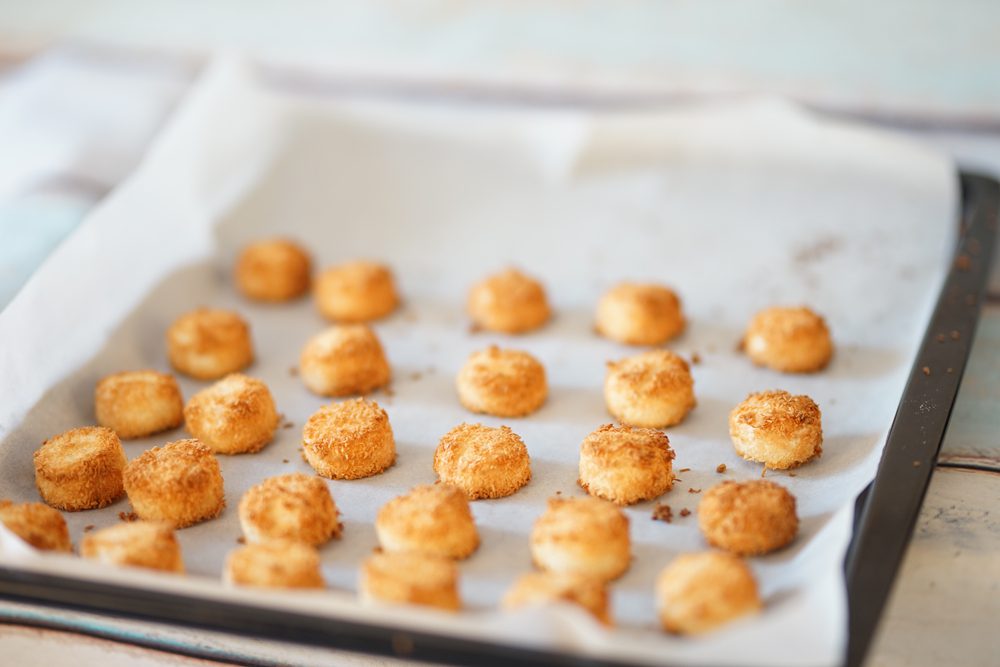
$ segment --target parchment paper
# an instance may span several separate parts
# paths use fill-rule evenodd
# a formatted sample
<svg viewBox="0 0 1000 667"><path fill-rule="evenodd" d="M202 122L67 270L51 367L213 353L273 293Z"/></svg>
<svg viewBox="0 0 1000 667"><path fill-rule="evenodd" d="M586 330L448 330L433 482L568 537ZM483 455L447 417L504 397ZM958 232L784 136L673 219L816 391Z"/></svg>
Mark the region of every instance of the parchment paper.
<svg viewBox="0 0 1000 667"><path fill-rule="evenodd" d="M265 91L242 61L226 57L210 68L139 168L48 261L0 318L0 496L37 501L30 455L45 438L93 421L93 384L106 373L149 366L168 371L163 334L174 317L201 304L238 309L251 323L258 359L248 372L267 381L291 426L260 454L221 458L229 507L220 518L179 532L190 577L108 569L74 558L36 554L0 528L0 557L24 567L268 605L623 660L725 664L834 664L844 650L846 617L841 557L849 540L852 499L871 477L945 265L956 203L954 172L945 158L899 138L816 118L774 99L631 113L302 97ZM313 594L228 590L217 583L224 557L240 534L235 508L244 490L267 476L310 469L298 452L301 426L325 401L308 393L293 371L303 342L326 326L308 299L279 307L253 304L235 294L229 276L236 252L249 239L277 233L297 237L311 249L319 267L361 256L391 263L406 299L400 311L375 325L394 368L392 388L372 396L389 411L400 455L397 464L381 476L328 483L346 523L344 538L321 549L330 591ZM527 539L531 526L552 494L576 495L578 448L585 435L609 419L601 395L606 362L638 351L600 339L592 331L592 311L603 290L621 279L662 280L680 291L691 327L670 348L703 361L693 367L698 406L682 425L668 430L681 480L662 500L675 510L672 524L651 520L652 501L629 507L635 562L612 590L617 629L606 631L573 608L498 613L497 602L515 577L531 568ZM735 456L728 437L727 414L748 392L773 388L811 395L823 410L823 457L791 474L767 473L797 495L802 531L790 549L751 561L767 604L764 613L697 640L669 637L658 631L652 587L656 573L678 553L706 548L696 526L697 492L725 479L759 478L762 469ZM532 458L533 481L511 498L473 503L483 545L461 568L465 611L457 617L420 609L367 610L354 602L357 565L377 544L371 523L380 505L416 484L433 482L432 453L441 435L463 420L509 425L524 438ZM458 404L452 379L469 353L493 343L529 350L547 366L552 395L544 408L528 418L507 420L471 415ZM734 348L750 315L769 304L807 304L827 316L838 350L830 369L818 375L790 376L755 368ZM464 312L465 293L474 280L512 263L543 279L556 310L555 322L535 334L513 337L470 332ZM124 499L107 509L66 515L75 544L87 526L111 526L129 506ZM129 457L185 434L180 430L124 444ZM207 384L181 378L186 398Z"/></svg>

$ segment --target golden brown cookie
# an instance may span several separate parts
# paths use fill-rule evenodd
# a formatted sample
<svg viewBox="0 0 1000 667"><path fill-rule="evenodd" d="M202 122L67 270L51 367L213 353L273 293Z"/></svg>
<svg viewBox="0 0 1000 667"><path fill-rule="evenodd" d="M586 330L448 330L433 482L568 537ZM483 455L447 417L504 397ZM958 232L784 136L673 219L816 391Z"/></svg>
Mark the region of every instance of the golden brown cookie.
<svg viewBox="0 0 1000 667"><path fill-rule="evenodd" d="M184 409L184 415L187 431L216 453L226 454L256 453L272 440L279 421L279 417L271 392L263 381L237 373L228 375L214 384L191 397Z"/></svg>
<svg viewBox="0 0 1000 667"><path fill-rule="evenodd" d="M241 252L234 271L235 282L239 290L247 297L254 300L268 302L284 302L300 297L308 291L311 278L311 259L305 249L293 241L285 239L269 239L249 243Z"/></svg>
<svg viewBox="0 0 1000 667"><path fill-rule="evenodd" d="M506 609L516 609L524 607L560 603L568 603L580 607L604 625L612 625L609 608L609 597L605 582L600 579L594 579L577 573L565 572L546 572L527 573L518 578L505 595L502 601L502 607Z"/></svg>
<svg viewBox="0 0 1000 667"><path fill-rule="evenodd" d="M53 507L66 511L77 511L105 507L121 497L123 490L122 476L126 463L126 457L118 435L113 430L103 427L84 427L71 430L45 441L34 454L35 479L37 487L44 501Z"/></svg>
<svg viewBox="0 0 1000 667"><path fill-rule="evenodd" d="M434 469L441 481L459 487L471 500L509 496L527 484L531 477L530 461L527 449L521 438L506 426L495 428L482 425L465 423L455 427L441 438L434 456Z"/></svg>
<svg viewBox="0 0 1000 667"><path fill-rule="evenodd" d="M303 454L309 463L320 475L333 479L356 479L381 473L394 463L396 455L394 435L387 414L376 402L360 398L331 404L321 408L308 419L303 429Z"/></svg>
<svg viewBox="0 0 1000 667"><path fill-rule="evenodd" d="M759 312L752 318L744 337L744 348L748 356L755 364L788 373L807 373L819 371L828 365L833 355L833 345L827 324L822 317L806 307L771 307Z"/></svg>
<svg viewBox="0 0 1000 667"><path fill-rule="evenodd" d="M672 461L675 455L665 434L657 430L624 426L614 426L609 424L600 427L585 438L581 446L579 466L579 484L590 494L613 502L619 505L626 505L658 497L672 488L673 480Z"/></svg>
<svg viewBox="0 0 1000 667"><path fill-rule="evenodd" d="M730 433L736 452L746 460L762 463L767 467L775 469L787 469L801 465L821 455L823 438L820 409L812 399L804 395L793 395L786 391L768 391L751 394L731 412L729 419Z"/></svg>
<svg viewBox="0 0 1000 667"><path fill-rule="evenodd" d="M740 556L762 555L783 548L793 541L797 533L799 524L794 496L783 487L768 480L755 480L746 482L725 481L711 488L703 495L698 508L699 527L709 544Z"/></svg>
<svg viewBox="0 0 1000 667"><path fill-rule="evenodd" d="M244 369L252 363L254 355L249 326L243 318L235 312L218 309L199 308L180 317L170 326L166 335L169 360L173 367L180 372L197 379L216 379L228 374Z"/></svg>
<svg viewBox="0 0 1000 667"><path fill-rule="evenodd" d="M85 536L81 542L81 556L111 565L135 567L179 573L184 573L184 568L180 546L173 531L169 525L156 522L138 521L114 525Z"/></svg>
<svg viewBox="0 0 1000 667"><path fill-rule="evenodd" d="M135 513L143 520L162 522L174 528L182 528L218 516L225 505L223 481L219 464L212 451L196 439L173 441L161 447L151 448L127 464L124 474L124 486Z"/></svg>
<svg viewBox="0 0 1000 667"><path fill-rule="evenodd" d="M461 606L458 590L458 567L451 559L414 552L380 552L372 555L362 563L359 580L359 595L362 602L370 604L374 602L421 605L456 612Z"/></svg>
<svg viewBox="0 0 1000 667"><path fill-rule="evenodd" d="M71 552L72 548L67 524L61 513L49 506L41 503L14 503L8 500L0 500L0 523L31 546L39 550Z"/></svg>
<svg viewBox="0 0 1000 667"><path fill-rule="evenodd" d="M377 336L367 325L335 325L314 336L305 345L300 356L299 373L308 390L322 396L342 396L367 393L387 384L390 379L390 368L381 344Z"/></svg>
<svg viewBox="0 0 1000 667"><path fill-rule="evenodd" d="M652 428L662 428L679 424L695 406L694 383L687 362L679 356L667 350L653 350L615 362L608 362L604 390L606 403L610 414L624 424Z"/></svg>
<svg viewBox="0 0 1000 667"><path fill-rule="evenodd" d="M460 488L447 484L434 484L414 487L409 493L392 499L379 510L375 523L376 533L383 550L390 552L416 552L456 559L464 559L471 555L479 545L479 537L466 495Z"/></svg>
<svg viewBox="0 0 1000 667"><path fill-rule="evenodd" d="M325 585L321 571L321 561L316 548L305 543L281 540L273 540L263 543L246 545L235 549L229 553L224 566L223 579L228 585L271 588L310 589L323 589Z"/></svg>
<svg viewBox="0 0 1000 667"><path fill-rule="evenodd" d="M668 632L689 635L705 633L737 618L758 612L762 606L755 579L750 569L740 557L721 552L707 552L680 555L661 572L656 581L656 595L661 625Z"/></svg>
<svg viewBox="0 0 1000 667"><path fill-rule="evenodd" d="M457 376L456 385L460 401L464 407L473 412L505 417L521 417L536 411L544 404L548 394L548 387L544 368L540 362L527 352L501 349L493 345L485 350L472 353Z"/></svg>
<svg viewBox="0 0 1000 667"><path fill-rule="evenodd" d="M514 334L523 333L539 328L549 320L551 311L544 288L539 281L514 269L508 269L488 277L473 286L468 297L467 307L474 324L486 330Z"/></svg>
<svg viewBox="0 0 1000 667"><path fill-rule="evenodd" d="M178 383L172 375L149 370L114 373L105 377L97 383L95 391L95 411L98 424L112 429L123 439L140 438L177 427L183 422L183 400Z"/></svg>
<svg viewBox="0 0 1000 667"><path fill-rule="evenodd" d="M620 577L629 567L631 559L631 546L629 532L629 520L617 506L603 499L592 497L556 497L549 499L546 512L535 522L530 539L532 558L536 566L547 571L574 573L590 578L609 581Z"/></svg>
<svg viewBox="0 0 1000 667"><path fill-rule="evenodd" d="M277 539L301 542L318 547L333 538L340 538L342 531L338 510L326 484L321 478L300 473L292 473L269 478L249 489L241 499L238 510L241 527L248 543L257 543Z"/></svg>
<svg viewBox="0 0 1000 667"><path fill-rule="evenodd" d="M618 342L631 345L656 345L666 342L682 333L686 325L679 298L672 290L662 285L629 283L625 282L616 286L604 294L599 302L596 317L596 330L603 336Z"/></svg>
<svg viewBox="0 0 1000 667"><path fill-rule="evenodd" d="M367 261L355 261L325 270L317 279L315 289L315 302L321 314L327 319L335 322L352 323L365 322L383 317L391 312L397 307L399 300L393 275L389 268L383 264Z"/></svg>

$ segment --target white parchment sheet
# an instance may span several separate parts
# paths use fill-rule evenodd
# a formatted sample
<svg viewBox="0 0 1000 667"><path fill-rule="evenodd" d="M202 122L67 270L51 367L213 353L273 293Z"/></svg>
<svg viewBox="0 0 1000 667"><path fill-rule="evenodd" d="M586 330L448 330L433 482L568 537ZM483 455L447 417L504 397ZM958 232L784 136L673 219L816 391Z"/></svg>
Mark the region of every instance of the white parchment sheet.
<svg viewBox="0 0 1000 667"><path fill-rule="evenodd" d="M229 507L220 518L179 532L190 577L106 569L75 558L35 554L0 529L0 556L25 567L441 632L634 661L727 664L833 664L844 648L846 614L841 562L850 534L851 500L871 477L946 262L957 200L953 170L945 158L896 137L819 119L772 99L636 113L300 97L264 91L239 59L224 59L210 68L139 168L50 259L0 318L0 496L37 501L30 455L46 437L93 422L92 390L104 373L147 367L168 370L163 333L175 316L202 304L237 309L251 322L258 358L248 372L267 381L291 426L260 454L221 458ZM269 475L310 470L298 453L301 426L324 401L310 394L292 372L305 339L326 326L309 300L274 307L249 303L234 292L229 277L234 256L244 241L280 232L309 246L319 267L362 256L384 260L395 269L406 304L376 327L393 367L392 391L373 395L389 412L400 455L393 469L370 479L328 482L345 522L344 538L321 549L330 591L313 594L228 590L217 584L223 559L240 534L235 508L245 489ZM652 501L629 507L635 562L613 589L616 630L604 630L573 608L498 613L496 604L516 575L531 569L527 534L552 494L579 495L576 470L580 441L608 418L601 393L606 361L638 351L600 339L592 331L592 312L601 291L622 279L661 280L680 291L691 326L670 348L703 359L693 367L698 406L682 425L668 430L681 480L662 500L675 510L672 524L651 520ZM748 392L775 388L810 394L822 408L825 437L823 458L790 474L768 473L797 496L802 531L790 549L751 561L766 600L766 612L700 639L673 638L658 631L652 590L655 574L680 552L704 549L694 514L698 492L725 479L756 479L762 470L736 457L728 437L727 414ZM418 483L433 482L432 453L441 435L463 420L509 425L524 438L532 458L533 481L510 498L473 503L483 545L461 568L466 611L457 616L419 609L366 610L354 602L357 565L377 545L372 523L380 505ZM545 408L525 419L504 420L470 415L457 402L452 379L468 354L491 343L527 349L546 364L552 392ZM819 375L787 376L755 368L734 349L751 314L770 304L807 304L827 316L838 349L831 367ZM465 293L475 279L512 263L542 278L557 312L551 326L519 338L472 332L464 314ZM76 544L87 526L111 526L128 507L125 498L107 509L66 515ZM124 444L129 457L185 434L178 431ZM206 384L182 378L186 398Z"/></svg>

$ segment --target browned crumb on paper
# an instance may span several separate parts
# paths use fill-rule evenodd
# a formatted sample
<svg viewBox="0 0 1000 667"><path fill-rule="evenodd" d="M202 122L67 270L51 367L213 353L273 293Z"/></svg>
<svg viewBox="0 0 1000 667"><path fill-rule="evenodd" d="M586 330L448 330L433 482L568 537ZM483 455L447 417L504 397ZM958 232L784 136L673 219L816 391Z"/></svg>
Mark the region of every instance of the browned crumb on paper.
<svg viewBox="0 0 1000 667"><path fill-rule="evenodd" d="M717 473L721 474L726 472L727 468L726 464L724 463L720 463L715 469Z"/></svg>
<svg viewBox="0 0 1000 667"><path fill-rule="evenodd" d="M699 365L702 361L701 355L697 352L692 352L691 357L691 364L695 365Z"/></svg>
<svg viewBox="0 0 1000 667"><path fill-rule="evenodd" d="M289 376L294 377L298 376L299 370L297 366L293 366L289 367L288 372Z"/></svg>
<svg viewBox="0 0 1000 667"><path fill-rule="evenodd" d="M686 517L690 515L691 511L687 508L685 507L680 510L679 515L682 517Z"/></svg>
<svg viewBox="0 0 1000 667"><path fill-rule="evenodd" d="M282 459L282 461L284 464L288 464L290 462L289 459L285 458L286 459Z"/></svg>
<svg viewBox="0 0 1000 667"><path fill-rule="evenodd" d="M92 531L95 527L95 525L93 524L89 524L84 527L84 532L88 532Z"/></svg>
<svg viewBox="0 0 1000 667"><path fill-rule="evenodd" d="M243 545L247 543L245 536L240 535L242 536L237 537L236 540L237 543Z"/></svg>
<svg viewBox="0 0 1000 667"><path fill-rule="evenodd" d="M694 494L701 493L702 489L698 488L688 488L688 493Z"/></svg>
<svg viewBox="0 0 1000 667"><path fill-rule="evenodd" d="M735 346L735 351L738 353L743 353L745 350L745 338L740 338L737 342Z"/></svg>
<svg viewBox="0 0 1000 667"><path fill-rule="evenodd" d="M468 325L468 333L472 335L478 334L484 330L479 324L473 322Z"/></svg>
<svg viewBox="0 0 1000 667"><path fill-rule="evenodd" d="M682 473L687 472L691 470L691 468L687 467L683 468L682 468L677 471Z"/></svg>
<svg viewBox="0 0 1000 667"><path fill-rule="evenodd" d="M409 379L414 382L418 381L422 379L423 375L420 371L415 371L409 375Z"/></svg>
<svg viewBox="0 0 1000 667"><path fill-rule="evenodd" d="M667 523L671 523L673 516L671 508L668 504L656 503L651 514L651 519L655 521L662 521Z"/></svg>
<svg viewBox="0 0 1000 667"><path fill-rule="evenodd" d="M791 477L796 477L797 475L797 473L793 472L788 472L788 476Z"/></svg>
<svg viewBox="0 0 1000 667"><path fill-rule="evenodd" d="M133 522L139 519L139 516L133 511L127 513L123 511L118 514L120 520L127 522Z"/></svg>

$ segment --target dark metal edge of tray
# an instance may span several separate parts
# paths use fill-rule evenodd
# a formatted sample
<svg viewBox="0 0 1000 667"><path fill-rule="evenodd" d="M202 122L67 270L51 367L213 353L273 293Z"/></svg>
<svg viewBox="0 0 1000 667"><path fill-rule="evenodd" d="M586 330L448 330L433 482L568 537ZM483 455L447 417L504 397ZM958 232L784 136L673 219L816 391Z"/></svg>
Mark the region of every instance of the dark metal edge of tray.
<svg viewBox="0 0 1000 667"><path fill-rule="evenodd" d="M864 659L917 518L966 365L987 282L997 229L1000 186L989 178L963 173L961 179L963 198L962 228L955 258L930 321L891 428L875 480L858 499L854 535L845 560L849 613L849 639L845 665L857 667ZM23 571L0 564L0 598L26 603L297 644L443 663L489 665L610 665L621 664L562 653L528 649L239 604ZM63 629L201 658L256 663L251 657L220 653L209 648L96 630L38 618L15 619L9 622Z"/></svg>
<svg viewBox="0 0 1000 667"><path fill-rule="evenodd" d="M845 567L849 610L846 667L862 666L878 627L879 621L920 512L969 357L987 287L995 249L1000 206L1000 184L985 176L961 173L962 202L961 227L953 261L921 343L885 444L875 479L857 499L854 534L845 559Z"/></svg>

